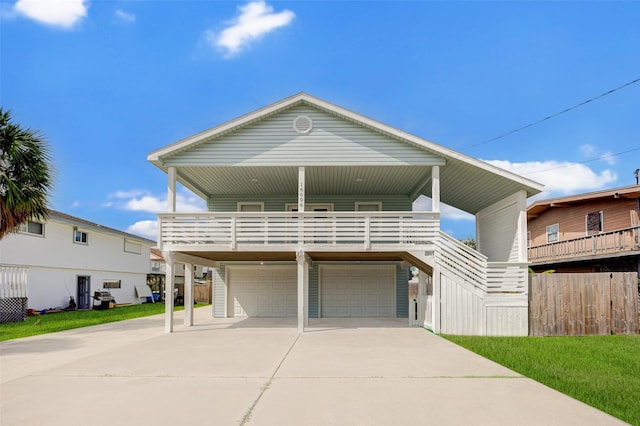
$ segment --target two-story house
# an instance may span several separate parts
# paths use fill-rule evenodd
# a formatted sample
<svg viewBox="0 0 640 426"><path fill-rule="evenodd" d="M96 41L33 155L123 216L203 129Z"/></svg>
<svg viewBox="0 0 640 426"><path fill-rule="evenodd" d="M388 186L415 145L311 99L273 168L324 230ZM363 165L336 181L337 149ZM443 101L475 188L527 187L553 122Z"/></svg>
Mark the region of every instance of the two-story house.
<svg viewBox="0 0 640 426"><path fill-rule="evenodd" d="M18 233L8 235L0 241L0 267L7 270L26 269L28 300L28 307L38 310L68 306L71 296L79 309L90 309L93 305L93 291L107 289L118 303L138 303L139 299L135 289L136 285L145 285L149 268L149 249L155 245L154 241L94 223L56 211L50 210L49 220L44 223L32 221L24 224Z"/></svg>
<svg viewBox="0 0 640 426"><path fill-rule="evenodd" d="M640 186L635 185L594 192L537 201L527 208L528 228L528 255L531 267L535 271L554 270L558 272L622 272L637 271L640 278Z"/></svg>
<svg viewBox="0 0 640 426"><path fill-rule="evenodd" d="M316 317L409 317L408 284L411 266L420 269L418 323L440 333L527 335L527 295L526 198L543 190L540 184L309 95L300 93L155 151L147 159L168 174L168 212L159 214L159 247L167 264L166 283L168 290L174 287L173 268L180 263L205 265L213 268L213 317L295 317L301 333ZM477 251L466 246L440 230L441 202L475 215ZM175 206L177 181L207 201L208 212L176 213ZM192 280L187 275L185 285L185 324L192 325ZM413 202L420 196L431 197L431 211L412 211ZM165 330L173 331L172 299L166 299Z"/></svg>

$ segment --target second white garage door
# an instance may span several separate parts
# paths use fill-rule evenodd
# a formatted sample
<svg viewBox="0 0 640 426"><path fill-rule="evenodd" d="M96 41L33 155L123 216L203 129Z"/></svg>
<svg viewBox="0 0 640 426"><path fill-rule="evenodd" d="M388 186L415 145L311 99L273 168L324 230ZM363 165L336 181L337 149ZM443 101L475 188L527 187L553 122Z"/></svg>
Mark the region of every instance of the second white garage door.
<svg viewBox="0 0 640 426"><path fill-rule="evenodd" d="M295 267L279 267L264 266L260 267L230 267L228 281L230 287L229 310L236 317L246 316L251 317L293 317L297 315L297 280Z"/></svg>
<svg viewBox="0 0 640 426"><path fill-rule="evenodd" d="M377 266L339 266L321 266L321 311L323 317L395 317L396 313L395 288L395 266L391 265Z"/></svg>

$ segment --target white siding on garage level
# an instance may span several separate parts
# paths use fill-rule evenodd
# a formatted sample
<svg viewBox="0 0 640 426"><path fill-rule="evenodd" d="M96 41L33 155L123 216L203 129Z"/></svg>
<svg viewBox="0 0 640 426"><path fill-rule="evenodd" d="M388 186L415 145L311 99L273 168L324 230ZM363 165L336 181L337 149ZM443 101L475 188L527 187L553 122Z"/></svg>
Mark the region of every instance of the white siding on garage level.
<svg viewBox="0 0 640 426"><path fill-rule="evenodd" d="M471 284L463 282L459 277L456 277L445 271L441 273L440 282L441 308L440 316L441 318L441 327L440 332L446 334L469 335L484 335L485 311L483 299L483 294L473 287Z"/></svg>
<svg viewBox="0 0 640 426"><path fill-rule="evenodd" d="M404 142L309 106L297 106L233 132L205 142L165 158L164 162L166 166L204 165L210 166L253 165L349 165L364 164L387 165L441 165L445 163L441 157L409 143ZM298 134L293 127L294 118L304 114L313 120L313 128L308 134Z"/></svg>

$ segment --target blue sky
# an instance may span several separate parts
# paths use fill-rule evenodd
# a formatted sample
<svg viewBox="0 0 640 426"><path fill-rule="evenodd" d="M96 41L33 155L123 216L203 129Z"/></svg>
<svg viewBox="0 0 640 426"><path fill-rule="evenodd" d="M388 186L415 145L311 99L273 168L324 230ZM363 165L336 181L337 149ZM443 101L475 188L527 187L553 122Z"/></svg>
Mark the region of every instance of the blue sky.
<svg viewBox="0 0 640 426"><path fill-rule="evenodd" d="M20 124L40 130L50 143L57 171L56 187L50 200L50 207L94 222L154 238L155 212L166 209L166 175L145 160L150 151L302 91L458 151L514 171L546 185L545 198L635 184L634 170L640 167L640 81L549 120L491 142L486 141L573 106L640 78L640 2L552 2L312 1L270 2L182 1L0 0L0 103ZM474 234L470 217L447 209L443 214L443 229L460 239ZM204 209L204 202L182 189L178 207L183 210Z"/></svg>

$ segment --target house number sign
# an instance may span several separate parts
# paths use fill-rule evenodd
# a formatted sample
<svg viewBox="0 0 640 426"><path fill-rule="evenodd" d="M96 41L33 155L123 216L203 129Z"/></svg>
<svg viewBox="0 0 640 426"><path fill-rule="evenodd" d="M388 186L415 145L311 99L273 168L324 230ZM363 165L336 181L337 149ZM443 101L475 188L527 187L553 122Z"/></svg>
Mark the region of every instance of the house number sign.
<svg viewBox="0 0 640 426"><path fill-rule="evenodd" d="M304 181L300 181L299 183L298 198L298 211L301 211L300 212L304 211L305 197L305 192Z"/></svg>

